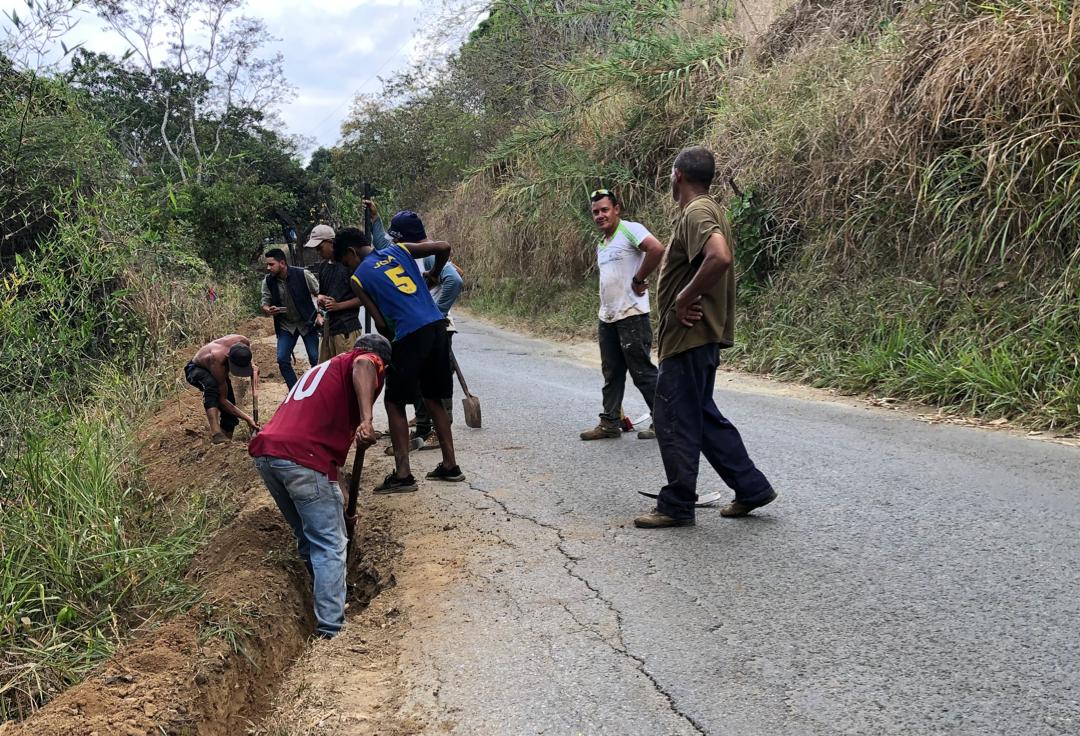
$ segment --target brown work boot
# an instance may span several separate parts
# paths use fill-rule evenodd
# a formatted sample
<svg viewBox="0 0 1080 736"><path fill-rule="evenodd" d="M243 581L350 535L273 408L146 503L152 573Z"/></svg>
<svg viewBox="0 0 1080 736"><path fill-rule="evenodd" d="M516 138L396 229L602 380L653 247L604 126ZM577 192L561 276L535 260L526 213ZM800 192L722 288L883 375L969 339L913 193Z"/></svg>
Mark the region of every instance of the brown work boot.
<svg viewBox="0 0 1080 736"><path fill-rule="evenodd" d="M667 515L654 508L651 512L637 517L634 521L635 526L639 528L650 529L687 526L691 526L695 524L694 518L682 519L678 519Z"/></svg>
<svg viewBox="0 0 1080 736"><path fill-rule="evenodd" d="M777 498L777 492L771 491L769 495L759 502L753 504L740 502L736 500L722 507L719 512L721 516L731 518L736 518L748 516L754 509L767 505Z"/></svg>
<svg viewBox="0 0 1080 736"><path fill-rule="evenodd" d="M649 427L638 432L637 438L646 440L655 439L656 435L654 425L650 424Z"/></svg>
<svg viewBox="0 0 1080 736"><path fill-rule="evenodd" d="M221 444L229 442L230 437L223 432L218 432L213 434L210 441L214 444Z"/></svg>
<svg viewBox="0 0 1080 736"><path fill-rule="evenodd" d="M593 440L619 438L622 434L622 430L618 422L611 422L607 420L602 420L595 428L585 431L580 434L580 439L586 441Z"/></svg>

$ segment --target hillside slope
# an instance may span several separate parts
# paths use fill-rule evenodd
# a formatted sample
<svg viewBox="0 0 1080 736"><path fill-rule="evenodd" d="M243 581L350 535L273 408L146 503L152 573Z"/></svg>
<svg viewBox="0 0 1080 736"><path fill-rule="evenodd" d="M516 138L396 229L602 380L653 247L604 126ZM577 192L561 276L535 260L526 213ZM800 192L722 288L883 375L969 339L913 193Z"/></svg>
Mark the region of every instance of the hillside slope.
<svg viewBox="0 0 1080 736"><path fill-rule="evenodd" d="M671 11L662 18L628 10L605 27L606 41L535 74L538 99L527 102L462 182L433 201L432 229L456 244L455 255L468 274L470 304L484 312L516 315L557 331L587 332L594 321L593 231L585 207L590 189L614 186L627 201L627 212L666 238L672 213L665 180L675 151L700 142L716 151L722 170L713 193L728 204L736 229L741 304L740 339L728 358L745 368L837 388L915 400L989 418L1006 417L1031 426L1074 429L1080 425L1080 282L1078 278L1080 138L1080 37L1076 32L1080 9L1065 0L908 1L892 0L802 0L794 4L656 3ZM551 28L579 34L583 16L569 12ZM483 48L501 27L494 23L465 47Z"/></svg>

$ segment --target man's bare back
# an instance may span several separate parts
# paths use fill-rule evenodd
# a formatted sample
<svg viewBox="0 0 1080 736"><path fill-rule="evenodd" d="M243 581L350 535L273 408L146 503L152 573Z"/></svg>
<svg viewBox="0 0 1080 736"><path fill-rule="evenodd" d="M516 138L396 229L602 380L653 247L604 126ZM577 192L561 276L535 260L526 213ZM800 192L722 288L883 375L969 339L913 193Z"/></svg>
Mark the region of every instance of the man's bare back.
<svg viewBox="0 0 1080 736"><path fill-rule="evenodd" d="M250 340L245 336L238 334L230 334L208 343L199 349L192 360L196 365L200 365L215 374L227 365L229 349L234 345L239 343L250 346Z"/></svg>
<svg viewBox="0 0 1080 736"><path fill-rule="evenodd" d="M251 360L250 341L245 335L230 334L208 343L199 349L184 371L187 382L203 391L203 403L211 433L211 441L216 443L226 441L232 437L232 431L238 420L247 423L256 433L259 427L256 421L236 405L230 380L230 368L241 376L251 376L253 404L256 396L259 375L257 365ZM230 365L230 351L238 350L242 355L232 357L234 362Z"/></svg>

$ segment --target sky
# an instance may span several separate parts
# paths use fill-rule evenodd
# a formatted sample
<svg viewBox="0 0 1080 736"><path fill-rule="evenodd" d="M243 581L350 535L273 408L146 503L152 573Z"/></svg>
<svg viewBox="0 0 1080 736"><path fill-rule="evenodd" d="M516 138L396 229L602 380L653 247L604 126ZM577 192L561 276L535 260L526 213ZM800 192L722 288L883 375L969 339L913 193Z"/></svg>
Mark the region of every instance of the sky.
<svg viewBox="0 0 1080 736"><path fill-rule="evenodd" d="M381 88L378 78L406 68L420 51L420 35L424 13L432 10L432 0L249 0L241 13L263 19L271 35L279 40L269 50L283 53L285 77L295 90L278 108L287 133L314 139L314 146L333 145L338 139L341 125L357 92L377 93ZM82 42L93 51L121 54L125 47L97 18L85 11L79 11L81 20L71 33L68 44ZM0 0L0 10L24 12L26 0Z"/></svg>

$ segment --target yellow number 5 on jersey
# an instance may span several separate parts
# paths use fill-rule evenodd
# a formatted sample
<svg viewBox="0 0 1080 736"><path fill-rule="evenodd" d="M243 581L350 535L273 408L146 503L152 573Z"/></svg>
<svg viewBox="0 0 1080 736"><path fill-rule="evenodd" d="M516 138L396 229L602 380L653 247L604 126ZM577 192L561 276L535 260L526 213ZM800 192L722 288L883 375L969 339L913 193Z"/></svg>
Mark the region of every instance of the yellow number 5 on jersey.
<svg viewBox="0 0 1080 736"><path fill-rule="evenodd" d="M397 266L384 272L401 292L405 294L412 294L417 291L417 287L415 283L409 276L405 275L405 270L403 266Z"/></svg>

